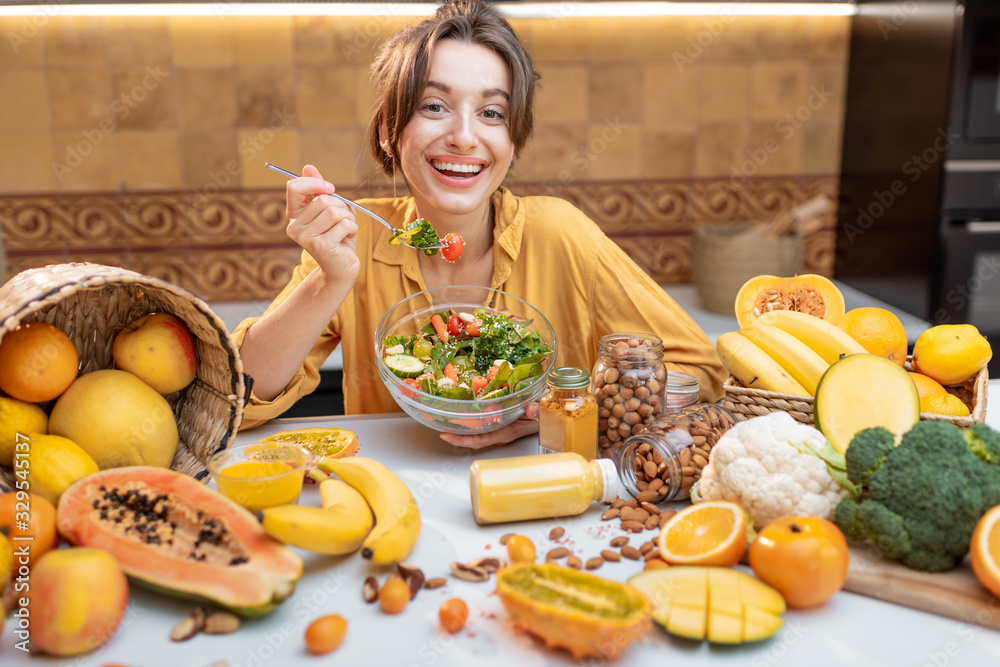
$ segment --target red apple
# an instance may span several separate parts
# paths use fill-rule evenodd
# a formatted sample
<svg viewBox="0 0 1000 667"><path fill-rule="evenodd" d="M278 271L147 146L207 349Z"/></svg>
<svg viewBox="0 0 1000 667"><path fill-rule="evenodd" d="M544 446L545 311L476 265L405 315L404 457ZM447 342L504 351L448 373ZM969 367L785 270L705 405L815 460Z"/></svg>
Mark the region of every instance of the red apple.
<svg viewBox="0 0 1000 667"><path fill-rule="evenodd" d="M162 394L166 395L180 390L190 384L196 376L196 350L193 337L183 321L170 313L154 312L143 316L128 324L115 338L112 351L116 368L132 373Z"/></svg>

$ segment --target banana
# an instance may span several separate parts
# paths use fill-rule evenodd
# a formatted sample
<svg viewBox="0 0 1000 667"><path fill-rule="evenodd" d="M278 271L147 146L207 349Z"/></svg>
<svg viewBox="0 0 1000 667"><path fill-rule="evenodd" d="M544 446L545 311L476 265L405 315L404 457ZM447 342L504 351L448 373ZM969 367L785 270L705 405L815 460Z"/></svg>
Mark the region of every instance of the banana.
<svg viewBox="0 0 1000 667"><path fill-rule="evenodd" d="M376 525L364 541L362 548L362 556L379 565L395 564L402 561L411 553L419 537L421 522L419 510L415 500L404 482L382 464L372 459L356 456L338 459L326 458L320 460L320 467L326 472L332 473L361 493L367 501L375 516Z"/></svg>
<svg viewBox="0 0 1000 667"><path fill-rule="evenodd" d="M759 324L759 318L754 323L741 329L740 333L755 344L777 362L807 391L810 396L814 395L820 379L830 365L807 345L790 334L780 329L766 324Z"/></svg>
<svg viewBox="0 0 1000 667"><path fill-rule="evenodd" d="M775 310L761 315L755 322L772 326L787 332L807 345L830 365L838 360L842 354L848 355L866 352L865 348L848 334L831 323L818 317L806 313L784 310Z"/></svg>
<svg viewBox="0 0 1000 667"><path fill-rule="evenodd" d="M737 331L722 334L718 337L716 345L721 361L728 371L746 387L794 395L804 396L808 395L804 388L794 379L775 360Z"/></svg>
<svg viewBox="0 0 1000 667"><path fill-rule="evenodd" d="M317 553L339 555L351 553L360 548L372 529L373 520L371 512L365 500L355 489L338 480L325 480L320 483L320 490L323 507L284 505L262 509L260 514L262 526L269 535L287 544Z"/></svg>

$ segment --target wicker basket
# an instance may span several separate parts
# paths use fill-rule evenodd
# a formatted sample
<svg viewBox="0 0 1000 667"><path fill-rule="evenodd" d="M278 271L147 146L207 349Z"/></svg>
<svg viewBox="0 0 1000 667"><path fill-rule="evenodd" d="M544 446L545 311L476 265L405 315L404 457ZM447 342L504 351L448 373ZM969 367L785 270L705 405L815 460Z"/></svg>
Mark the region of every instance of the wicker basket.
<svg viewBox="0 0 1000 667"><path fill-rule="evenodd" d="M235 343L222 322L204 302L181 288L161 280L116 267L85 263L70 263L25 270L0 287L0 338L23 322L38 320L48 322L66 333L75 344L79 356L81 373L113 367L112 344L116 333L125 324L149 312L162 311L172 313L185 322L196 340L197 377L187 388L166 397L172 408L178 428L180 442L171 468L199 479L207 477L206 461L213 453L232 445L242 418L247 383ZM10 484L11 470L0 468L0 478Z"/></svg>
<svg viewBox="0 0 1000 667"><path fill-rule="evenodd" d="M797 422L809 425L814 425L813 413L814 405L814 398L747 388L731 376L724 383L724 407L732 413L737 421L744 421L752 417L764 415L776 411L787 411ZM986 412L988 377L988 370L984 368L974 377L962 385L945 388L960 398L970 407L970 415L966 417L955 417L921 412L920 419L931 421L946 421L962 428L967 428L977 423L984 423Z"/></svg>

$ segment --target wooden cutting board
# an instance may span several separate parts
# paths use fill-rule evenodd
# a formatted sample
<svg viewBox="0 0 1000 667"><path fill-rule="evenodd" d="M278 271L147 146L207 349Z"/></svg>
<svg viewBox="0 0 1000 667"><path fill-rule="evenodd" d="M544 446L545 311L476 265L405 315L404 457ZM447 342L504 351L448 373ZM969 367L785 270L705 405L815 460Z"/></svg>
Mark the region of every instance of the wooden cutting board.
<svg viewBox="0 0 1000 667"><path fill-rule="evenodd" d="M945 573L931 573L916 571L881 556L876 547L860 544L851 544L849 573L844 590L953 619L1000 630L1000 602L979 583L966 559L962 566Z"/></svg>

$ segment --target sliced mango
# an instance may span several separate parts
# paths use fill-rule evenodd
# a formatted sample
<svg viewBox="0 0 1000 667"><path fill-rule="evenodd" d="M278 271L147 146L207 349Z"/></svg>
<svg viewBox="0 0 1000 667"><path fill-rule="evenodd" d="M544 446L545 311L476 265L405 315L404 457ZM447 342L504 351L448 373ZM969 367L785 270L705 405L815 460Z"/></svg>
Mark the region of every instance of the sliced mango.
<svg viewBox="0 0 1000 667"><path fill-rule="evenodd" d="M628 584L646 594L653 603L653 619L672 635L723 644L737 644L766 639L774 635L783 625L780 615L786 611L785 601L777 591L749 574L729 568L698 566L675 566L670 568L646 570L629 579Z"/></svg>

